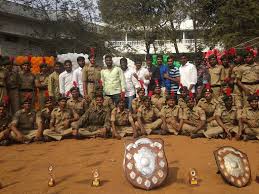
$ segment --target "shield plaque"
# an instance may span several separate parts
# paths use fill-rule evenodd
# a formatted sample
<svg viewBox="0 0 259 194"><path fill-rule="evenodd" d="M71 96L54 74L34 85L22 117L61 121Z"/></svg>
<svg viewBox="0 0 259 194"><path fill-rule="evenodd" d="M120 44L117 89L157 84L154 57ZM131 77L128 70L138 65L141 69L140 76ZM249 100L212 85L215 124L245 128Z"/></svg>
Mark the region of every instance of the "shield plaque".
<svg viewBox="0 0 259 194"><path fill-rule="evenodd" d="M152 188L158 187L164 182L167 176L168 172L168 165L164 150L164 144L162 139L158 139L140 138L140 139L127 142L125 146L125 152L123 166L126 177L129 182L134 186L142 189L149 190L154 189Z"/></svg>
<svg viewBox="0 0 259 194"><path fill-rule="evenodd" d="M251 172L249 163L248 158L246 154L236 149L237 148L226 146L228 147L222 147L215 151L214 152L215 159L219 170L224 179L229 183L234 186L239 187L243 187L247 185L250 181L251 177Z"/></svg>

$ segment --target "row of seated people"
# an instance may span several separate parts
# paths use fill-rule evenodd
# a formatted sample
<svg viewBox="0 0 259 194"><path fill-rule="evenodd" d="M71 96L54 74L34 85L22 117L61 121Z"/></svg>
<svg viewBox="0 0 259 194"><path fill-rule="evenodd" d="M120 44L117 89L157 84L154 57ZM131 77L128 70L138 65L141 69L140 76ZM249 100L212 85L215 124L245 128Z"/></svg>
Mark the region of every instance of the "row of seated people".
<svg viewBox="0 0 259 194"><path fill-rule="evenodd" d="M12 119L6 113L6 108L4 104L0 104L0 139L1 145L7 145L13 142L28 143L35 141L43 141L60 140L69 137L74 137L78 139L88 137L113 137L119 139L127 135L132 135L136 138L142 135L148 135L152 133L182 135L187 135L193 138L201 137L214 138L230 138L235 137L236 139L253 140L259 138L259 118L258 97L255 93L247 98L248 104L242 107L235 100L235 95L231 94L227 87L226 92L218 99L213 98L213 91L209 88L205 88L203 92L203 97L198 102L191 93L189 95L186 88L181 89L181 95L177 96L169 94L165 97L162 97L159 85L157 85L152 96L145 96L145 91L142 87L138 89L138 97L133 100L131 110L125 109L125 98L122 96L116 108L109 97L103 96L101 90L97 90L95 98L90 104L80 97L78 88L74 87L70 89L72 96L69 100L65 97L60 97L56 108L52 98L46 98L45 103L45 108L36 113L32 108L30 98L25 99L22 105L22 109L16 112Z"/></svg>

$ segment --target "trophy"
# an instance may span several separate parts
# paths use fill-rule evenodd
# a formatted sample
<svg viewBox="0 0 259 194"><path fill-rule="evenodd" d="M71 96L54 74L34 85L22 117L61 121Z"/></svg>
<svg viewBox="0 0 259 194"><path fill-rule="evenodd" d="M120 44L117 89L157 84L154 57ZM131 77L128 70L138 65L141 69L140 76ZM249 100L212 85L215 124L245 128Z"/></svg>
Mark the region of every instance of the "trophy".
<svg viewBox="0 0 259 194"><path fill-rule="evenodd" d="M50 178L48 184L49 187L51 187L55 186L55 182L53 174L53 167L51 164L48 169L49 171Z"/></svg>
<svg viewBox="0 0 259 194"><path fill-rule="evenodd" d="M96 168L93 172L93 177L92 186L96 187L100 186L100 182L99 173L97 169Z"/></svg>
<svg viewBox="0 0 259 194"><path fill-rule="evenodd" d="M191 170L190 168L189 175L189 183L192 185L198 185L198 183L197 170L193 168Z"/></svg>

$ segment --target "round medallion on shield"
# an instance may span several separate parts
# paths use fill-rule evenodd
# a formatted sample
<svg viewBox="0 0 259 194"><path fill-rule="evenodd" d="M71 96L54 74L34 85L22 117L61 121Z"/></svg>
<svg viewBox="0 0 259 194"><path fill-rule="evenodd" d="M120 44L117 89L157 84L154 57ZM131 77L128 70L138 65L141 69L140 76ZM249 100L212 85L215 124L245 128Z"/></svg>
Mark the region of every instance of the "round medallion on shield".
<svg viewBox="0 0 259 194"><path fill-rule="evenodd" d="M168 165L166 157L164 151L164 144L162 139L156 139L143 138L131 141L126 143L123 167L127 180L134 186L142 189L149 190L159 186L163 183L167 176L168 172Z"/></svg>
<svg viewBox="0 0 259 194"><path fill-rule="evenodd" d="M251 177L251 174L250 167L247 155L239 150L235 148L231 147L222 147L215 151L214 152L215 159L219 170L223 178L230 184L237 187L243 187L247 185L250 181Z"/></svg>

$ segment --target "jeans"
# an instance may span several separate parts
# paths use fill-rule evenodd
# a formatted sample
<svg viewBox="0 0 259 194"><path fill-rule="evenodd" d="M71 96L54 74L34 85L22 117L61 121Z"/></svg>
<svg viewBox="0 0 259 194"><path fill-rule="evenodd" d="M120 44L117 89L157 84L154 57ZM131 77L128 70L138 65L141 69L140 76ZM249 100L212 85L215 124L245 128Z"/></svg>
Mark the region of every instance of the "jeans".
<svg viewBox="0 0 259 194"><path fill-rule="evenodd" d="M105 95L109 97L110 97L115 105L116 107L118 103L120 98L120 94L115 94L113 95Z"/></svg>
<svg viewBox="0 0 259 194"><path fill-rule="evenodd" d="M127 97L126 98L126 108L130 110L131 112L132 110L132 101L135 97L136 99L136 95L131 96Z"/></svg>

